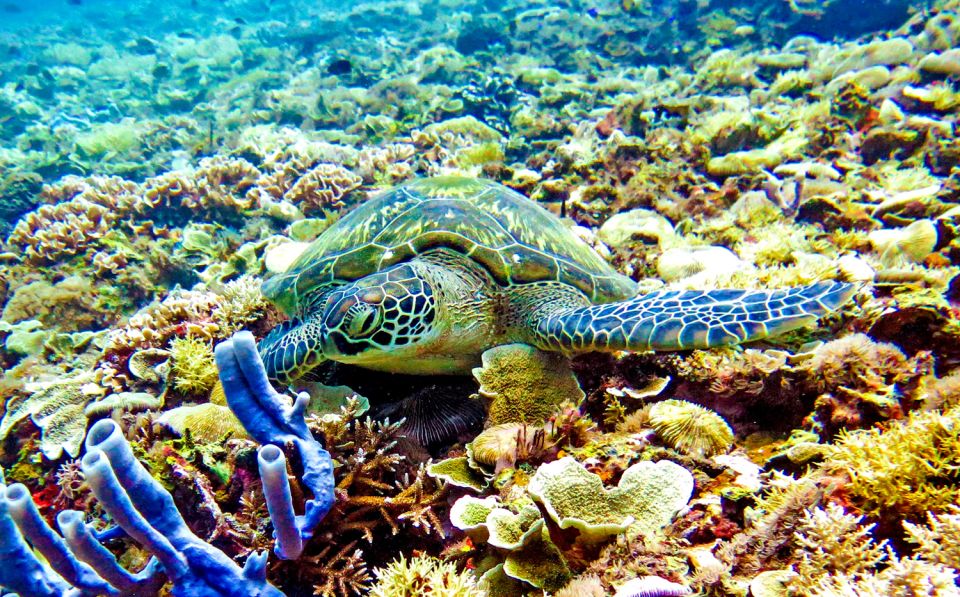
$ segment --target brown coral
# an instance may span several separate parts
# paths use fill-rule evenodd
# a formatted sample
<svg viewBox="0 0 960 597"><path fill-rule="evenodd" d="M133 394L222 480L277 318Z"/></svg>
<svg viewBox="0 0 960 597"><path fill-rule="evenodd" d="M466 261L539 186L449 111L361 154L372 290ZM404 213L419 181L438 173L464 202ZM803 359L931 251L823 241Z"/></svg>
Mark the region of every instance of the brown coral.
<svg viewBox="0 0 960 597"><path fill-rule="evenodd" d="M45 197L60 201L53 204L44 205L22 217L10 235L6 244L22 253L24 262L30 264L51 263L82 252L110 232L122 218L147 206L139 198L137 184L114 177L91 177L86 179L70 176L52 188L45 189Z"/></svg>
<svg viewBox="0 0 960 597"><path fill-rule="evenodd" d="M362 179L347 169L335 164L322 163L315 166L303 174L290 188L283 197L299 207L306 214L338 209L344 206L342 199L349 193L360 186Z"/></svg>

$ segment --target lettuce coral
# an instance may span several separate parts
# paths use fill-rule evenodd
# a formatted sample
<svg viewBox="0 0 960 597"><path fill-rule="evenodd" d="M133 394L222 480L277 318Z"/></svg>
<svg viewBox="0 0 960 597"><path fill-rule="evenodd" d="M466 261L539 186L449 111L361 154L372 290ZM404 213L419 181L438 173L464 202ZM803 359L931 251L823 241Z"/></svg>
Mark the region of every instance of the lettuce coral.
<svg viewBox="0 0 960 597"><path fill-rule="evenodd" d="M28 383L24 388L29 395L12 397L6 404L6 412L0 424L0 439L5 438L17 423L28 416L41 430L40 449L48 459L60 458L64 451L72 457L78 456L86 431L87 419L83 411L87 404L103 394L104 390L94 382L94 374L83 372L73 376L48 381Z"/></svg>
<svg viewBox="0 0 960 597"><path fill-rule="evenodd" d="M674 515L688 503L693 491L693 476L684 468L668 460L656 462L642 461L629 467L623 474L617 487L606 490L600 477L588 471L572 457L566 457L540 466L529 482L528 491L542 505L553 521L563 529L576 528L586 539L595 541L626 531L646 536L657 532L670 522Z"/></svg>

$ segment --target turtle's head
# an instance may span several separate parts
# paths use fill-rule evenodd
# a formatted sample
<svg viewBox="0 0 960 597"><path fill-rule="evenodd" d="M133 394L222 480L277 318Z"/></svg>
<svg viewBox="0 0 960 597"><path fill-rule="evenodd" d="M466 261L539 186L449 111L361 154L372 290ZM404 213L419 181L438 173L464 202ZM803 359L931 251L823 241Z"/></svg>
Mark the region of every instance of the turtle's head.
<svg viewBox="0 0 960 597"><path fill-rule="evenodd" d="M323 353L327 359L370 366L400 358L403 347L412 347L432 335L436 313L436 299L430 283L421 276L415 267L403 264L366 277L331 292L323 309L321 324L323 331Z"/></svg>

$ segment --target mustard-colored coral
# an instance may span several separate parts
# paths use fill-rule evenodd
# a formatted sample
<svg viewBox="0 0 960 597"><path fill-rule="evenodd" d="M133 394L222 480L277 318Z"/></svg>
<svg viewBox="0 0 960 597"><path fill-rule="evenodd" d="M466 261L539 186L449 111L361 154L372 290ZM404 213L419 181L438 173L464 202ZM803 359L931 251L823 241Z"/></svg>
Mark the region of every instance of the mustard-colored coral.
<svg viewBox="0 0 960 597"><path fill-rule="evenodd" d="M842 434L822 466L828 472L845 474L850 480L847 491L853 499L867 514L921 521L929 512L940 513L960 499L960 486L957 472L960 468L960 409L954 408L944 413L936 412L918 412L901 422L893 422L885 429L860 430Z"/></svg>
<svg viewBox="0 0 960 597"><path fill-rule="evenodd" d="M212 347L208 340L192 337L174 338L170 344L170 348L172 364L171 369L173 384L176 389L183 392L193 394L202 394L210 392L214 387L218 379L217 367L214 358Z"/></svg>
<svg viewBox="0 0 960 597"><path fill-rule="evenodd" d="M246 438L247 434L243 426L233 413L228 407L211 403L205 403L197 405L183 406L166 411L158 418L157 422L168 427L180 436L188 431L196 441L206 444L214 444L228 438Z"/></svg>
<svg viewBox="0 0 960 597"><path fill-rule="evenodd" d="M566 401L578 402L585 397L569 367L568 359L558 354L544 352L525 344L513 344L495 347L482 354L482 367L473 369L473 374L480 384L479 394L491 400L488 413L488 423L492 425L515 422L520 423L542 424L554 413L559 405Z"/></svg>

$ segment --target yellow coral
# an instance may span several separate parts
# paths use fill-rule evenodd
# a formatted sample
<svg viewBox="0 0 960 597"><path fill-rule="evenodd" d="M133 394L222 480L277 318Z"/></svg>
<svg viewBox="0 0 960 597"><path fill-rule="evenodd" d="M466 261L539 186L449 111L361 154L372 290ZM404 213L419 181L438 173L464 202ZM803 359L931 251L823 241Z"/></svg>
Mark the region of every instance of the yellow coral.
<svg viewBox="0 0 960 597"><path fill-rule="evenodd" d="M861 430L843 434L831 451L823 466L828 472L845 474L851 479L847 491L856 502L866 513L877 516L889 516L917 521L931 513L942 512L960 499L960 486L957 482L957 472L960 468L960 409L954 408L944 413L936 412L913 413L906 421L891 424L887 429Z"/></svg>
<svg viewBox="0 0 960 597"><path fill-rule="evenodd" d="M208 341L193 337L186 337L173 339L170 344L170 350L172 357L171 371L175 388L180 391L192 394L208 393L213 389L218 379L217 369L211 345Z"/></svg>
<svg viewBox="0 0 960 597"><path fill-rule="evenodd" d="M211 403L177 407L165 412L157 418L157 422L168 427L180 436L188 430L193 438L202 443L211 444L222 441L226 438L248 438L246 431L240 422L228 407Z"/></svg>
<svg viewBox="0 0 960 597"><path fill-rule="evenodd" d="M455 565L427 555L419 556L406 560L402 554L399 559L382 568L375 569L374 573L377 578L376 584L372 586L369 595L376 597L416 597L427 594L438 597L475 597L481 594L471 573L458 571Z"/></svg>
<svg viewBox="0 0 960 597"><path fill-rule="evenodd" d="M680 400L671 399L655 404L650 408L649 417L650 424L662 440L681 452L701 458L724 452L730 448L734 438L732 430L723 418L713 411L693 403Z"/></svg>
<svg viewBox="0 0 960 597"><path fill-rule="evenodd" d="M474 377L480 382L479 394L491 400L488 416L488 423L494 425L513 422L543 424L564 401L578 402L585 397L570 369L567 359L561 355L543 352L527 345L513 344L495 347L483 353L482 360L483 366L473 370Z"/></svg>

